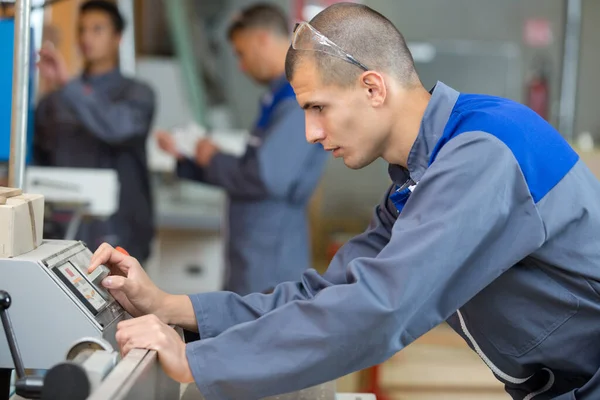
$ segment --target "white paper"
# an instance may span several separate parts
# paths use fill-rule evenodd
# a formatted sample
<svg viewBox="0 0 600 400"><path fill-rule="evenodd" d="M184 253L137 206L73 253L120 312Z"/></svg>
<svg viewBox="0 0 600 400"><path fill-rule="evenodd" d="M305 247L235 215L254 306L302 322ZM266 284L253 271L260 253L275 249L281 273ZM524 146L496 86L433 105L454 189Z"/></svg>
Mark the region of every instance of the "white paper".
<svg viewBox="0 0 600 400"><path fill-rule="evenodd" d="M222 152L238 156L244 155L248 138L248 132L244 130L221 130L213 131L209 134L205 128L195 124L190 124L184 126L178 127L172 130L172 134L175 141L176 147L179 153L189 158L194 159L196 146L198 141L205 138L209 138Z"/></svg>

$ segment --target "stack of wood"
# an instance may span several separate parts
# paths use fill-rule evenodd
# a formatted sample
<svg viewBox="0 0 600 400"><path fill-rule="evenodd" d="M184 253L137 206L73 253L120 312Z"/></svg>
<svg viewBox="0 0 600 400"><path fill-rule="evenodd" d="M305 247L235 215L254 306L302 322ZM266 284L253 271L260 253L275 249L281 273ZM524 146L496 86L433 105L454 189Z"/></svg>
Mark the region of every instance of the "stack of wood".
<svg viewBox="0 0 600 400"><path fill-rule="evenodd" d="M448 325L442 324L417 340L380 367L379 385L389 400L509 400L510 396L505 393L503 385L498 381L484 363Z"/></svg>

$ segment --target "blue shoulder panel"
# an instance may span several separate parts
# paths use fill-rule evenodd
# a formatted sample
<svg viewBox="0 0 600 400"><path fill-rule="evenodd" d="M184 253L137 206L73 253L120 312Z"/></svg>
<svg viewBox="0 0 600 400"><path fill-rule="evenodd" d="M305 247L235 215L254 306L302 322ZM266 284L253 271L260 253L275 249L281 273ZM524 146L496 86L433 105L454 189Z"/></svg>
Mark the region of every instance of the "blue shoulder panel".
<svg viewBox="0 0 600 400"><path fill-rule="evenodd" d="M578 155L554 128L536 113L523 105L510 100L492 96L468 94L461 94L458 99L444 131L443 135L435 146L430 159L432 164L440 150L448 141L464 132L481 131L493 135L509 147L518 163L527 183L534 202L538 202L563 178L579 159Z"/></svg>
<svg viewBox="0 0 600 400"><path fill-rule="evenodd" d="M295 98L295 93L290 83L286 81L286 82L273 93L272 94L269 102L265 104L261 104L261 113L258 120L256 124L256 129L262 129L266 128L270 121L273 113L278 104L283 101L290 98Z"/></svg>

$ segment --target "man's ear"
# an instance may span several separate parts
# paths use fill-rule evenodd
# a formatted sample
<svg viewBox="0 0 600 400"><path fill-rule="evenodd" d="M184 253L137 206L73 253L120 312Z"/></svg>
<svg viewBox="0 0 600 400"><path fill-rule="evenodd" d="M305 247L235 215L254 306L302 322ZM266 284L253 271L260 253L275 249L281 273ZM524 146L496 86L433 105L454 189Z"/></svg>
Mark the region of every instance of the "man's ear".
<svg viewBox="0 0 600 400"><path fill-rule="evenodd" d="M367 71L362 74L360 78L360 82L361 86L366 90L367 95L373 106L377 107L383 105L387 96L387 89L385 83L384 77L380 73L373 71Z"/></svg>
<svg viewBox="0 0 600 400"><path fill-rule="evenodd" d="M270 34L267 30L261 29L257 29L256 36L257 43L262 46L266 45L271 39L271 35Z"/></svg>

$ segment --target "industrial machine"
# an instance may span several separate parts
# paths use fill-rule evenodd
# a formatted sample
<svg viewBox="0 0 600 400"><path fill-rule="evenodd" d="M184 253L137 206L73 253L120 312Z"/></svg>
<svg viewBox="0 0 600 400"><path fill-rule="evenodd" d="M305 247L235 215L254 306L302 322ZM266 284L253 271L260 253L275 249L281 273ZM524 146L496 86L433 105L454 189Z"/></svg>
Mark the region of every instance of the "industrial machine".
<svg viewBox="0 0 600 400"><path fill-rule="evenodd" d="M11 295L13 302L11 314L16 336L26 345L22 347L23 362L27 368L38 369L48 369L64 358L71 346L82 337L93 337L115 347L114 337L117 323L125 317L125 312L117 302L101 287L100 282L109 271L105 268L97 269L91 276L86 273L91 257L91 251L80 242L62 241L45 241L40 247L28 253L9 259L0 259L0 280L2 288ZM5 340L0 337L0 368L13 368L13 362Z"/></svg>
<svg viewBox="0 0 600 400"><path fill-rule="evenodd" d="M121 360L115 338L116 324L129 316L110 294L101 287L100 282L110 272L103 265L91 274L87 273L92 253L82 242L62 241L45 241L37 249L13 258L0 259L0 310L2 317L4 335L0 338L0 378L5 380L0 386L6 388L11 369L16 369L18 379L16 383L17 395L11 399L37 398L48 399L116 399L120 398L143 399L179 399L180 385L166 376L160 367L155 352L135 349ZM34 371L43 370L45 376L26 375L26 368ZM7 389L0 394L0 399L8 398Z"/></svg>

